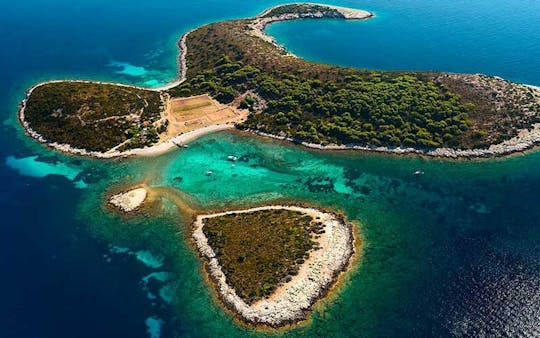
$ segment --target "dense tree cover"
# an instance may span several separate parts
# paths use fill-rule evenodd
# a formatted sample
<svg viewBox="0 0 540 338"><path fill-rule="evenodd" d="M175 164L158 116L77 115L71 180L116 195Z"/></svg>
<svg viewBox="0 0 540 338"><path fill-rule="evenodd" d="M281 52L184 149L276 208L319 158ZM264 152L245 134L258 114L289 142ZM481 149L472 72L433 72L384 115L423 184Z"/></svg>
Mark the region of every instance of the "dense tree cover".
<svg viewBox="0 0 540 338"><path fill-rule="evenodd" d="M422 81L411 75L394 76L389 80L381 74L375 74L368 79L353 75L347 76L342 83L306 79L300 76L279 73L267 74L255 67L230 62L229 58L225 57L217 62L215 70L203 73L181 86L180 90L190 95L208 92L222 102L229 103L240 93L248 89L254 89L267 103L267 108L262 112L251 115L242 127L257 129L276 134L285 134L300 140L318 143L357 143L375 145L403 145L427 148L439 147L444 144L454 145L458 136L468 129L471 123L468 117L468 111L473 107L460 104L459 97L431 81Z"/></svg>
<svg viewBox="0 0 540 338"><path fill-rule="evenodd" d="M355 144L373 146L402 146L426 149L444 146L455 148L468 148L487 147L515 136L520 129L531 128L534 123L540 122L540 109L531 89L495 78L476 75L423 72L391 72L369 71L310 62L287 54L284 50L256 36L257 19L229 21L207 25L189 34L187 44L188 81L171 90L171 94L183 96L208 93L226 104L245 92L256 93L257 104L240 101L241 106L250 108L253 112L239 128L253 129L305 141L319 143ZM278 7L269 12L267 16L294 12L294 5ZM309 6L298 5L299 14L309 12Z"/></svg>
<svg viewBox="0 0 540 338"><path fill-rule="evenodd" d="M248 34L249 22L237 21L210 25L191 33L188 39L191 52L187 54L190 69L189 80L170 92L174 95L192 95L208 93L223 103L229 103L242 93L252 89L266 104L264 110L252 114L240 127L253 129L294 138L298 140L325 144L329 143L398 146L412 146L422 148L459 145L460 136L470 128L472 122L468 116L474 104L464 104L459 97L444 86L431 80L423 74L390 72L373 72L322 65L285 55L278 49Z"/></svg>
<svg viewBox="0 0 540 338"><path fill-rule="evenodd" d="M72 82L55 82L36 87L28 99L25 111L25 118L33 129L51 142L64 143L79 148L95 151L105 151L114 147L129 139L124 148L132 148L152 144L158 139L153 123L159 119L162 104L160 94L156 92L107 84Z"/></svg>
<svg viewBox="0 0 540 338"><path fill-rule="evenodd" d="M449 93L445 93L433 83L419 80L411 76L404 75L386 81L379 77L373 77L369 82L354 76L346 77L346 83L338 86L333 83L322 83L317 80L303 80L293 76L283 81L276 83L269 78L263 80L258 92L268 100L268 107L263 113L253 116L249 124L255 127L268 125L268 130L274 134L284 132L298 139L318 143L333 143L383 145L398 145L417 146L425 148L437 147L453 142L470 124L467 113L468 108L459 104L459 97ZM274 120L273 124L267 125L270 120Z"/></svg>
<svg viewBox="0 0 540 338"><path fill-rule="evenodd" d="M426 149L444 146L459 148L487 147L517 135L519 130L529 128L540 121L540 96L530 88L495 78L477 75L418 72L380 72L333 66L311 62L289 55L284 49L258 37L261 18L243 20L235 20L206 25L190 33L187 38L187 81L168 91L171 96L188 96L208 93L222 103L233 103L252 112L238 128L252 129L319 144L355 144L367 146L402 146ZM75 147L90 150L104 151L121 144L120 150L148 146L158 141L158 135L166 126L157 124L163 104L161 94L151 91L105 84L73 82L49 83L36 88L28 100L26 118L31 127L50 141L69 144ZM324 11L317 5L295 4L274 8L264 16L271 16L292 13L304 15L319 11L326 17L335 17L333 10L326 7Z"/></svg>

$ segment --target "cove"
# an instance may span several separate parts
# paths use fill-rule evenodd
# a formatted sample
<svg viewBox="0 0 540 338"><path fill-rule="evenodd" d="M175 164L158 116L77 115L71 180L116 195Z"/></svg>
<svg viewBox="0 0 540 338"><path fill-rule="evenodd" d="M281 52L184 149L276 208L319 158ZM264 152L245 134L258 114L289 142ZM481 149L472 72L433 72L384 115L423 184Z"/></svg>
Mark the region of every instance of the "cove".
<svg viewBox="0 0 540 338"><path fill-rule="evenodd" d="M433 70L472 73L481 73L498 76L518 82L540 85L540 70L533 66L540 57L540 47L533 42L536 36L540 36L540 27L536 23L540 18L540 6L537 2L477 1L473 3L465 1L442 1L428 2L417 0L404 2L391 2L371 1L355 3L356 7L376 12L376 18L362 22L345 22L337 20L328 20L323 24L309 20L277 23L268 27L267 32L292 52L307 59L326 63L370 69L389 70Z"/></svg>
<svg viewBox="0 0 540 338"><path fill-rule="evenodd" d="M120 159L110 162L82 159L83 165L100 171L99 180L85 189L75 189L70 181L23 176L1 161L0 172L3 183L0 262L9 278L2 279L1 336L109 337L192 336L268 337L276 334L252 331L236 324L216 301L200 270L200 262L188 239L189 229L173 206L165 202L161 215L126 220L103 209L103 194L113 187L145 182L158 186L174 186L207 207L231 206L293 199L337 209L361 224L360 233L367 243L360 264L336 294L315 311L311 323L286 333L291 336L385 337L389 336L456 337L487 335L494 332L536 332L540 307L535 297L540 291L539 220L540 156L537 151L501 159L457 162L410 157L392 157L359 153L322 153L279 142L232 133L208 135L184 149L154 158ZM28 84L44 78L89 77L133 81L107 67L110 56L149 69L162 69L170 80L176 76L174 44L179 34L202 23L256 14L270 3L213 2L205 6L195 2L172 3L156 2L106 3L106 22L87 15L103 4L103 0L71 7L57 1L44 12L42 2L9 3L3 17L19 33L0 35L6 49L2 66L1 121L11 117ZM417 30L425 15L434 20L425 29L434 29L439 42L449 38L447 33L468 27L471 34L457 46L466 52L494 25L510 35L500 41L490 40L494 49L504 51L509 57L490 70L473 56L460 63L472 72L486 72L538 85L537 23L536 3L516 4L482 1L474 3L439 1L428 3L371 1L352 5L378 12L377 18L347 28L363 30L367 25L382 30L391 29L384 21L408 13L399 29ZM117 255L108 263L109 244L128 247L134 252L147 251L164 258L158 270L172 273L172 304L149 300L139 282L154 271L130 255ZM17 159L53 153L24 137L15 123L1 125L0 150L3 160L18 150ZM269 31L299 55L315 59L319 58L312 42L304 51ZM393 69L409 68L410 64L399 63L401 55L422 58L418 47L391 58ZM432 62L431 68L449 70L453 61L440 55L423 61ZM377 49L376 41L385 38L381 33L364 51L382 59L391 46ZM439 31L434 24L450 10L463 19L446 21ZM154 15L153 25L130 25L134 17ZM496 23L488 27L473 19L493 15L500 8ZM247 159L232 168L225 158L231 154ZM43 13L51 14L59 25L49 29ZM355 48L359 44L345 40L340 48ZM72 32L73 21L86 23ZM374 64L357 64L361 67L383 68ZM211 178L204 174L209 168L216 172ZM403 35L392 34L394 39L408 37L405 30ZM514 37L521 45L509 48ZM330 40L340 40L339 30ZM326 58L325 62L349 64ZM353 52L352 63L361 59ZM63 50L61 59L53 50ZM426 174L413 175L419 169Z"/></svg>

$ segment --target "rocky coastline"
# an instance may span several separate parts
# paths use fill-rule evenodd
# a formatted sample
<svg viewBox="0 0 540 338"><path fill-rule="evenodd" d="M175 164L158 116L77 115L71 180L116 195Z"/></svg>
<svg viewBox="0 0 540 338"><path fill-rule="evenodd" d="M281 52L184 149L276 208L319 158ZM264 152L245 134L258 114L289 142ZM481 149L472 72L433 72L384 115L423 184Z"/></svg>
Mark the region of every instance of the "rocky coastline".
<svg viewBox="0 0 540 338"><path fill-rule="evenodd" d="M279 140L292 142L308 148L326 151L360 151L401 155L414 154L439 158L458 159L492 158L507 156L516 153L527 151L540 146L540 124L535 124L533 130L521 130L518 136L498 144L492 145L488 148L472 149L456 149L444 147L433 149L423 149L408 147L395 147L355 145L341 145L333 144L325 145L300 141L294 139L289 137L276 135L256 130L247 129L246 131L261 136Z"/></svg>
<svg viewBox="0 0 540 338"><path fill-rule="evenodd" d="M108 202L113 206L125 213L130 213L139 209L144 202L147 198L148 192L144 187L134 188L134 189L116 194L110 197Z"/></svg>
<svg viewBox="0 0 540 338"><path fill-rule="evenodd" d="M300 141L293 138L280 135L276 135L257 130L247 129L245 131L258 135L274 139L292 142L312 149L334 151L345 151L350 150L401 155L414 154L433 157L453 159L495 158L496 157L501 157L530 150L536 147L540 146L540 123L534 123L531 129L522 129L518 131L517 135L507 140L497 144L494 144L487 148L469 149L456 149L444 147L433 149L424 149L408 147L365 146L367 145L349 144L344 145L332 144L325 145L314 143ZM523 87L527 87L535 91L535 95L540 103L540 87L528 85L518 85ZM529 114L529 111L524 111L524 114Z"/></svg>
<svg viewBox="0 0 540 338"><path fill-rule="evenodd" d="M54 149L65 153L104 159L137 155L151 156L163 153L175 148L176 144L184 143L202 135L218 131L235 128L233 124L215 125L206 127L178 136L173 139L148 147L121 151L110 150L105 152L90 151L73 147L67 144L62 144L51 142L31 128L30 124L25 119L25 110L28 99L34 89L46 84L63 82L84 83L109 84L130 88L163 92L180 84L186 80L187 70L187 37L193 30L184 34L178 42L180 52L178 65L179 71L178 80L159 88L147 88L124 84L100 81L74 80L55 80L39 83L28 90L25 97L20 104L18 114L19 121L28 135ZM540 123L536 123L530 130L526 129L519 130L517 136L498 144L494 144L487 148L471 149L456 149L445 147L433 149L424 149L409 147L368 146L359 144L349 144L345 145L331 144L325 145L306 142L301 142L289 137L272 134L257 130L246 130L255 134L276 139L290 141L314 149L335 151L350 150L392 154L416 154L435 157L455 159L464 158L481 158L500 157L529 150L540 145ZM288 13L275 16L267 16L271 11L287 5L279 5L266 10L254 18L249 20L249 28L252 35L272 44L284 52L287 52L284 47L279 45L272 37L266 34L264 30L267 25L275 22L307 18L324 18L325 14L321 12L307 13ZM317 5L337 12L346 20L362 20L374 17L373 13L366 11L335 6L304 3L298 5ZM529 87L537 92L540 98L540 87L522 85ZM289 53L291 57L296 57Z"/></svg>
<svg viewBox="0 0 540 338"><path fill-rule="evenodd" d="M325 18L324 13L320 12L298 14L300 13L289 13L268 17L266 16L274 10L286 5L278 5L264 11L252 20L249 26L251 30L251 34L273 45L290 56L296 57L295 55L289 52L281 45L277 43L275 39L264 31L267 26L273 23L292 20L303 19L318 19ZM320 4L322 7L336 11L342 15L344 20L362 20L370 18L374 16L374 13L362 10L335 6ZM298 5L319 5L319 4L303 3L298 3Z"/></svg>
<svg viewBox="0 0 540 338"><path fill-rule="evenodd" d="M68 144L62 144L55 142L51 142L43 136L31 128L30 124L25 119L25 111L28 100L34 90L41 86L53 83L87 83L113 85L128 88L160 92L160 93L177 86L186 80L187 70L187 63L186 59L187 51L187 47L186 40L191 31L187 31L181 38L178 44L180 50L178 66L179 70L179 76L177 80L161 87L155 88L149 88L119 83L103 81L77 80L68 79L66 80L52 80L38 83L27 90L25 97L19 105L18 114L18 119L27 134L36 140L58 151L74 155L85 156L104 159L108 158L125 157L135 155L153 155L160 154L174 148L177 143L184 143L207 133L232 128L232 125L224 125L207 127L197 133L188 133L179 136L166 142L159 143L150 147L127 150L128 151L109 151L105 152L89 151L85 149L75 148Z"/></svg>
<svg viewBox="0 0 540 338"><path fill-rule="evenodd" d="M174 88L182 83L186 80L187 72L187 63L186 59L187 51L187 46L186 42L188 35L194 30L191 30L182 35L182 36L178 43L179 53L178 61L178 65L179 75L177 80L163 86L151 89L158 91L165 91Z"/></svg>
<svg viewBox="0 0 540 338"><path fill-rule="evenodd" d="M353 227L338 215L313 209L294 206L267 206L255 208L207 215L198 215L193 225L193 237L196 246L206 262L206 267L210 278L215 285L216 290L221 301L243 321L252 325L261 325L275 328L296 323L306 319L314 304L321 298L325 296L327 292L336 282L341 272L346 271L355 252ZM245 213L263 210L274 210L285 209L304 213L316 218L324 224L325 230L317 240L320 249L311 252L309 258L302 264L297 275L281 286L268 298L260 300L250 305L244 302L228 284L225 276L219 264L214 251L210 246L203 230L205 219L233 213Z"/></svg>

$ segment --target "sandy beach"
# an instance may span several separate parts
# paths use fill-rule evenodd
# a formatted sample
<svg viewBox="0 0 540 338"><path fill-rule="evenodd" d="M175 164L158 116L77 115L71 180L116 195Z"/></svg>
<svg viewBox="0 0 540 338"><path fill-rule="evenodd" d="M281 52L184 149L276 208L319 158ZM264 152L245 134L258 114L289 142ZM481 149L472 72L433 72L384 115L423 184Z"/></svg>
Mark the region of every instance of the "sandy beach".
<svg viewBox="0 0 540 338"><path fill-rule="evenodd" d="M50 142L44 137L31 128L29 124L25 119L25 110L28 99L34 90L39 87L47 84L56 83L84 83L107 84L114 85L122 87L162 92L177 86L186 80L187 68L186 53L187 55L187 46L186 41L188 34L192 31L188 31L181 38L178 44L180 50L179 57L179 76L177 80L158 88L149 88L126 84L102 81L76 80L69 79L65 80L52 80L36 84L27 91L26 97L20 104L18 112L18 119L28 135L54 149L63 152L76 155L87 156L98 158L109 158L136 155L144 155L148 156L161 154L174 148L176 143L185 143L203 135L213 132L230 128L229 126L217 125L201 128L199 132L187 133L184 135L179 135L175 138L166 142L159 143L151 147L135 149L123 152L114 151L104 152L96 152L75 148L67 144L61 144L54 142Z"/></svg>
<svg viewBox="0 0 540 338"><path fill-rule="evenodd" d="M306 319L309 312L318 299L324 296L329 288L334 284L340 273L347 269L354 254L354 237L352 225L346 222L335 214L323 212L316 209L293 206L285 206L277 205L205 215L199 215L194 223L194 229L193 236L195 243L201 254L207 261L208 272L222 301L244 321L255 325L260 324L273 327L279 327ZM282 209L302 212L320 220L324 226L324 231L319 238L315 239L320 246L320 249L310 252L309 258L302 264L297 275L277 289L269 298L260 300L250 305L245 303L228 284L213 250L208 243L207 239L203 232L204 220L208 218L217 217L233 213L245 213L263 210L275 210Z"/></svg>
<svg viewBox="0 0 540 338"><path fill-rule="evenodd" d="M62 152L71 154L105 159L110 158L132 156L153 156L162 154L174 149L179 145L183 145L207 134L235 128L233 123L220 123L203 126L195 130L189 131L160 142L150 147L133 149L125 151L116 151L115 148L105 152L90 151L73 147L67 144L62 144L55 142L50 142L44 137L31 128L29 124L25 119L25 111L27 100L35 89L46 84L57 83L83 83L106 84L129 88L162 92L177 86L185 81L187 72L187 61L186 61L187 47L186 40L191 30L183 35L178 44L180 49L179 64L179 76L178 80L164 86L156 88L148 88L118 83L102 81L74 80L52 80L36 84L27 91L25 99L21 102L18 113L19 120L28 135L54 149Z"/></svg>
<svg viewBox="0 0 540 338"><path fill-rule="evenodd" d="M24 118L24 111L27 100L35 88L49 83L70 82L109 84L125 87L162 92L178 85L185 81L187 72L187 65L186 56L188 47L186 41L190 31L183 35L178 44L180 50L179 61L179 75L178 80L158 88L146 88L125 84L97 81L73 80L53 80L37 84L28 90L26 99L21 102L18 115L21 123L28 135L56 150L72 154L102 158L109 158L138 155L147 156L158 155L175 148L177 144L184 144L206 134L234 128L233 124L223 124L205 125L199 129L187 132L149 147L129 150L120 152L113 149L106 152L95 152L74 148L69 145L50 142L32 128ZM497 157L525 151L540 145L540 124L536 124L531 130L524 129L519 131L518 135L499 144L495 144L486 149L454 149L450 148L422 149L407 147L379 147L360 145L340 145L334 144L324 145L305 142L294 142L313 149L336 151L341 150L354 150L381 153L396 154L417 154L436 157L451 158L474 158ZM265 33L264 28L274 22L306 18L323 18L323 13L296 14L290 13L272 17L263 17L273 10L284 5L279 5L266 10L253 19L249 25L251 29L251 34L274 45L278 48L285 51L284 47L277 44L274 38ZM373 13L362 10L321 4L321 6L336 10L348 20L361 20L373 17ZM258 135L281 140L294 141L292 138L269 134L258 130L247 130ZM529 85L521 85L534 89L540 98L540 87Z"/></svg>
<svg viewBox="0 0 540 338"><path fill-rule="evenodd" d="M106 159L131 156L154 156L162 154L194 140L204 135L216 132L235 128L233 124L223 124L219 125L213 125L205 127L177 136L172 139L162 142L150 147L133 149L125 151L96 152L72 147L66 144L52 143L42 142L54 149L66 153L97 158ZM37 135L35 138L39 140Z"/></svg>

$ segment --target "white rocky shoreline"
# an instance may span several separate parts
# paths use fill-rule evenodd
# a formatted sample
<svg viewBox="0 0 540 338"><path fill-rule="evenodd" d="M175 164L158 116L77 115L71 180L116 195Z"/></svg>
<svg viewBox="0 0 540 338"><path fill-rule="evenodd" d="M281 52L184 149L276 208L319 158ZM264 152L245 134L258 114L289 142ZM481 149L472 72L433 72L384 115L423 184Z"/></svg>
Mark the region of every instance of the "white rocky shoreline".
<svg viewBox="0 0 540 338"><path fill-rule="evenodd" d="M152 156L167 152L175 148L177 144L183 144L206 134L235 128L234 124L225 124L208 126L177 136L172 139L144 148L140 148L123 151L108 151L104 152L90 151L55 142L51 142L33 129L25 119L24 112L27 101L33 90L45 84L62 82L85 83L108 84L131 88L161 92L177 86L186 80L187 70L187 37L192 30L183 35L178 44L180 50L178 63L179 73L178 80L158 88L148 88L112 82L81 80L52 80L36 84L27 91L26 96L20 104L18 115L19 121L28 135L54 149L65 153L104 159L110 158L134 156ZM522 129L517 136L498 144L494 144L486 149L456 149L444 147L433 149L421 149L409 147L397 147L354 145L340 145L334 144L324 145L306 142L298 142L292 138L284 136L270 134L259 130L245 130L254 134L275 139L290 141L313 149L334 151L351 150L402 155L409 154L415 154L433 157L458 159L463 158L467 159L500 157L529 150L540 145L540 124L535 124L531 130ZM250 25L253 35L272 44L285 52L284 47L278 44L273 38L264 32L266 26L275 22L306 18L323 18L324 16L322 12L300 14L294 13L283 14L275 17L264 17L274 9L291 4L281 4L268 9L252 19ZM373 17L374 13L362 10L335 6L315 3L293 3L298 4L317 5L336 10L347 20L363 20ZM532 88L540 93L540 87L528 85L522 85Z"/></svg>
<svg viewBox="0 0 540 338"><path fill-rule="evenodd" d="M359 151L400 155L415 154L439 158L460 159L490 158L501 157L530 150L540 145L540 124L535 124L531 131L526 130L521 130L519 135L502 143L493 145L486 149L454 149L445 147L433 149L425 149L397 147L354 145L340 145L334 144L324 145L306 142L300 142L290 137L276 135L255 130L247 129L246 131L258 135L278 140L287 141L312 149L327 151Z"/></svg>
<svg viewBox="0 0 540 338"><path fill-rule="evenodd" d="M208 133L233 128L233 125L216 125L207 127L180 135L170 140L149 147L143 148L132 149L125 151L113 151L101 152L72 147L71 145L51 142L42 135L32 129L29 123L25 119L25 111L27 102L33 91L41 86L54 83L82 83L103 84L149 91L162 92L175 87L182 83L186 80L187 70L187 63L186 59L187 51L187 46L186 42L187 36L194 30L191 30L183 34L178 44L180 50L178 63L179 73L178 79L164 86L156 88L150 88L113 82L69 79L63 80L52 80L38 83L27 90L25 99L20 102L18 113L18 118L26 133L36 140L58 151L74 155L78 155L104 159L119 157L125 157L135 155L157 155L168 151L176 147L176 144L182 144Z"/></svg>
<svg viewBox="0 0 540 338"><path fill-rule="evenodd" d="M28 99L34 90L39 87L47 84L56 83L89 83L114 85L122 87L160 92L166 91L179 85L186 80L188 67L186 58L187 52L187 37L194 30L191 30L182 35L178 45L180 51L178 59L178 63L179 75L177 80L163 86L155 88L150 88L113 82L69 79L63 80L52 80L36 84L26 92L26 96L20 104L18 112L18 118L25 131L29 136L55 150L69 154L104 159L133 156L152 156L161 154L169 151L175 148L177 144L184 144L206 134L235 128L233 124L223 124L204 127L175 137L167 141L143 148L132 149L124 151L111 151L101 152L88 150L74 147L68 144L64 144L55 142L51 142L42 135L32 129L29 123L25 119L25 110ZM365 11L334 6L324 5L320 5L337 10L347 19L363 19L374 15ZM262 31L267 24L274 22L300 18L300 16L292 17L287 16L273 17L271 21L267 21L261 17L270 11L284 5L278 5L265 11L255 18L256 21L262 19L263 24L260 31L261 38L275 40ZM277 43L273 42L278 47L280 47Z"/></svg>
<svg viewBox="0 0 540 338"><path fill-rule="evenodd" d="M535 124L532 130L521 130L518 136L503 142L499 144L495 144L486 149L456 149L444 147L433 149L421 149L409 147L396 147L356 145L343 145L331 144L327 145L305 142L298 142L291 137L281 136L263 132L258 130L249 129L245 130L257 135L275 139L293 142L312 149L335 151L351 150L401 155L410 154L424 155L434 157L459 159L460 158L466 158L470 159L475 158L499 157L521 152L532 149L540 144L540 124ZM278 5L264 11L256 17L254 21L250 26L252 30L252 35L272 44L285 52L285 48L277 43L274 38L266 34L264 30L269 24L282 21L293 20L303 18L323 18L323 13L317 13L310 15L288 14L272 17L264 17L273 10L284 5ZM374 13L362 10L314 3L298 3L299 5L303 4L310 5L318 5L337 10L343 15L345 20L364 20L374 17ZM540 96L540 87L528 85L522 85L537 90ZM296 57L294 54L288 53L289 56Z"/></svg>
<svg viewBox="0 0 540 338"><path fill-rule="evenodd" d="M122 212L129 213L139 209L147 198L148 192L144 187L139 187L123 192L114 195L110 197L108 202L112 205L117 208Z"/></svg>
<svg viewBox="0 0 540 338"><path fill-rule="evenodd" d="M303 2L299 2L297 3L286 3L277 5L267 9L257 16L256 18L262 18L272 11L281 7L292 5L298 5L319 6L324 7L328 9L335 10L342 15L344 19L364 19L375 15L371 12L363 10L352 8L330 5L321 3ZM321 17L324 15L318 11L319 14L314 13L313 15L309 14L303 17L312 18L317 17ZM292 13L284 15L293 15L296 19L301 18L300 14Z"/></svg>
<svg viewBox="0 0 540 338"><path fill-rule="evenodd" d="M305 19L309 18L313 19L324 18L324 14L320 12L300 14L296 13L290 13L279 15L280 16L264 17L273 10L290 4L282 4L270 8L264 11L252 20L250 24L251 34L265 41L270 43L290 56L296 57L295 55L289 52L281 45L277 43L275 39L264 31L266 27L270 24L278 22L300 19ZM294 5L315 5L325 7L325 8L335 10L342 15L344 20L362 20L370 18L374 16L374 13L358 9L349 8L315 3L294 3Z"/></svg>
<svg viewBox="0 0 540 338"><path fill-rule="evenodd" d="M206 260L206 265L209 276L214 283L220 299L235 313L244 321L253 325L264 325L272 327L279 327L305 320L313 306L319 299L325 296L327 292L335 283L339 275L348 268L355 252L353 227L342 218L334 214L320 211L316 209L293 206L284 206L276 205L205 215L198 215L194 224L193 238L200 253ZM311 251L308 259L301 266L297 275L277 289L269 298L260 300L250 305L244 302L227 282L214 252L208 243L203 231L204 219L221 216L233 213L246 213L263 210L277 210L284 209L306 213L324 224L324 232L315 240L320 246L319 250Z"/></svg>

